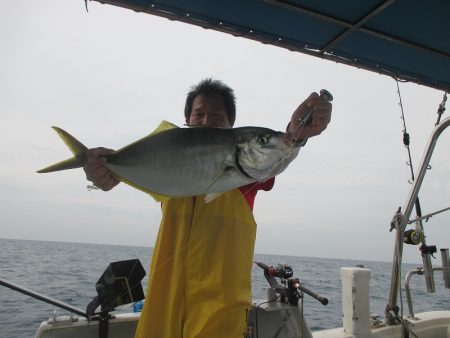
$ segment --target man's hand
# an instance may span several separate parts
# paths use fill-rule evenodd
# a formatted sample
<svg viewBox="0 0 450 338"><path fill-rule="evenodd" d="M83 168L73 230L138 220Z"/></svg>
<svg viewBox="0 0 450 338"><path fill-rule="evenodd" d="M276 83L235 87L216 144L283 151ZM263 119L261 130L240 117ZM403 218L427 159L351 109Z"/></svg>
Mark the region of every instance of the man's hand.
<svg viewBox="0 0 450 338"><path fill-rule="evenodd" d="M120 181L116 179L105 165L106 163L106 158L102 156L110 154L114 152L114 150L100 147L100 148L87 149L87 153L88 163L84 166L84 170L86 174L86 178L99 188L104 191L108 191L115 187Z"/></svg>
<svg viewBox="0 0 450 338"><path fill-rule="evenodd" d="M313 92L305 101L300 104L293 114L287 130L288 135L292 141L297 141L321 134L321 132L325 130L331 118L332 104L324 98L320 97L317 93ZM310 121L303 126L300 121L310 107L314 108Z"/></svg>

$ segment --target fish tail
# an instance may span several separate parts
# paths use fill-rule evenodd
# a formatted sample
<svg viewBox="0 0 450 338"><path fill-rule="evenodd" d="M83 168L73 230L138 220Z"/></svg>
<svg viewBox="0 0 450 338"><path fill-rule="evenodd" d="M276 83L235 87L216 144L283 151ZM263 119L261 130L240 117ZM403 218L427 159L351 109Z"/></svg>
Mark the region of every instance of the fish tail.
<svg viewBox="0 0 450 338"><path fill-rule="evenodd" d="M45 173L63 170L77 168L82 167L87 161L87 154L86 156L87 147L85 146L75 138L71 135L62 129L54 126L52 128L55 130L74 155L74 156L70 158L63 161L59 162L37 171L39 173Z"/></svg>

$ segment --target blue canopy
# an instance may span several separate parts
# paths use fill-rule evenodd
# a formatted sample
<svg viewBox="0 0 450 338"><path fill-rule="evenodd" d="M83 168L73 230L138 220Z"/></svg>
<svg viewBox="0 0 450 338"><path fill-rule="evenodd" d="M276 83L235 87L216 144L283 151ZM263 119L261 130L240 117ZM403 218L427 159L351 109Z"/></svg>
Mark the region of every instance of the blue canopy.
<svg viewBox="0 0 450 338"><path fill-rule="evenodd" d="M97 1L184 22L277 46L288 49L384 74L403 80L411 81L448 92L450 88L450 0L306 0L154 0L95 0Z"/></svg>

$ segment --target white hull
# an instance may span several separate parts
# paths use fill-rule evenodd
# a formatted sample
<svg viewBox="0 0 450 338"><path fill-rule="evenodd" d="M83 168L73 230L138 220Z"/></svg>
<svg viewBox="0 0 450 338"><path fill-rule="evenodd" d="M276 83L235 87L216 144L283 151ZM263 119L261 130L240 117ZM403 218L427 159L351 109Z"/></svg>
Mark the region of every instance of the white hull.
<svg viewBox="0 0 450 338"><path fill-rule="evenodd" d="M342 286L342 314L335 314L342 318L343 326L340 328L311 332L303 318L301 307L286 304L278 299L253 308L249 316L249 338L294 338L402 338L402 325L394 325L388 326L370 316L369 301L370 272L367 268L341 268ZM52 318L42 323L37 332L36 338L73 338L77 337L90 338L99 338L98 320L89 321L85 318L65 316ZM414 319L405 319L403 325L409 329L410 337L431 338L450 338L450 311L431 311L416 314ZM109 338L133 338L140 313L129 313L125 314L117 314L114 318L110 319L108 328ZM274 294L269 289L268 295Z"/></svg>
<svg viewBox="0 0 450 338"><path fill-rule="evenodd" d="M36 338L98 338L98 322L89 322L84 318L79 318L74 323L67 317L59 317L56 325L52 318L42 323L37 332ZM416 335L421 338L450 338L450 311L431 311L417 314L417 320L411 321L411 328ZM361 333L347 334L343 328L339 328L314 332L312 334L312 338L402 338L400 326L387 326L389 327L374 328L365 333ZM130 313L128 314L118 314L115 318L110 320L109 327L109 338L133 338L137 323L140 317L140 313ZM260 338L266 336L260 332ZM409 337L414 337L411 333Z"/></svg>
<svg viewBox="0 0 450 338"><path fill-rule="evenodd" d="M426 312L417 314L418 320L414 320L410 322L411 330L417 337L424 338L450 338L450 311L433 311L431 312ZM402 330L401 326L385 326L387 327L375 328L366 333L362 333L346 334L342 328L320 331L313 334L313 338L332 338L330 337L339 338L402 338L401 330ZM410 337L414 337L414 335L410 333Z"/></svg>

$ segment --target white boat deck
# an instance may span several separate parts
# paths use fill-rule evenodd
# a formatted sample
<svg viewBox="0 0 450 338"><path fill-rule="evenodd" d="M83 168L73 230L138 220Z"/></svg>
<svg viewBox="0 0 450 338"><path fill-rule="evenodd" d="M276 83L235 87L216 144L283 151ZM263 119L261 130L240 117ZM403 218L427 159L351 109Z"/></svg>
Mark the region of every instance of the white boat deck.
<svg viewBox="0 0 450 338"><path fill-rule="evenodd" d="M256 327L248 338L290 338L294 337L301 338L403 338L401 325L394 325L386 326L382 322L371 320L369 306L369 290L370 270L362 268L341 268L343 305L342 314L335 314L342 317L343 326L339 328L310 332L299 307L277 301L255 308L250 312L249 323L258 323L257 334L255 336ZM85 318L71 316L53 317L42 323L38 330L35 338L99 338L99 320L89 321ZM404 319L404 325L410 332L409 337L432 338L450 338L450 311L431 311L416 314L414 319ZM140 313L127 313L125 314L118 314L109 320L108 333L108 338L133 338ZM252 320L256 314L259 321Z"/></svg>

